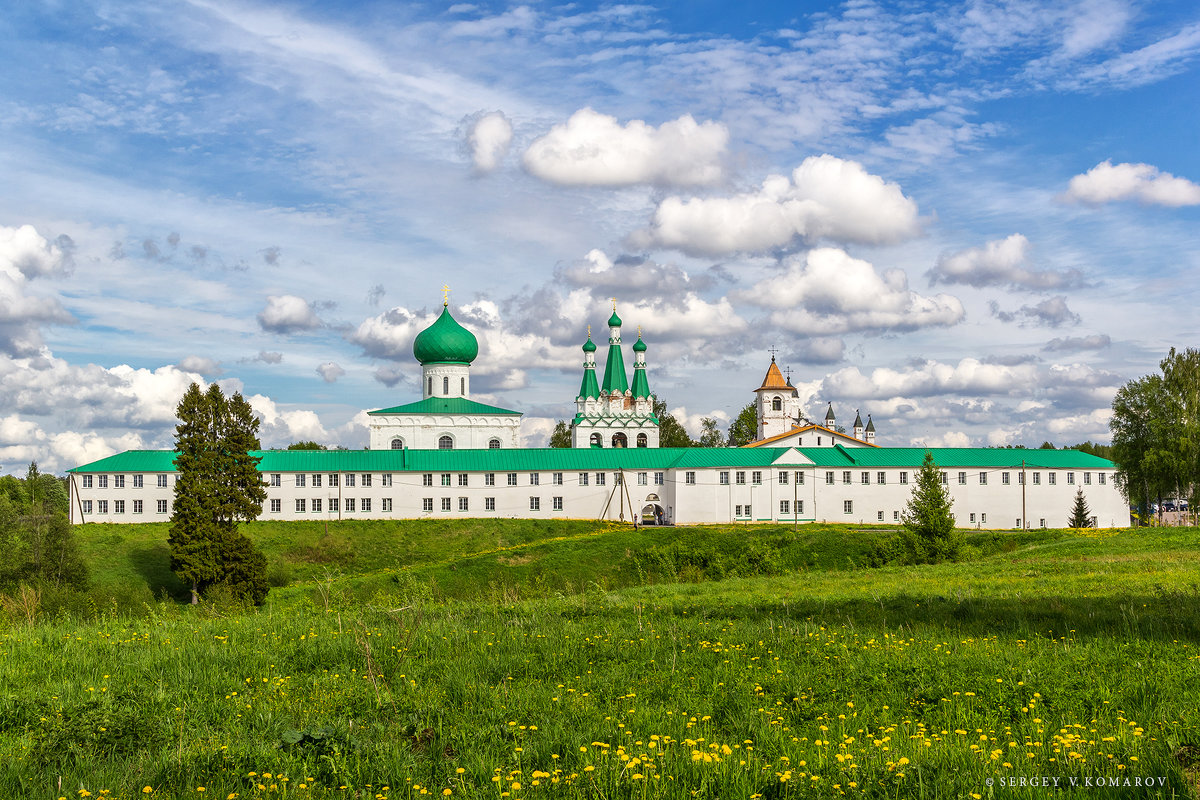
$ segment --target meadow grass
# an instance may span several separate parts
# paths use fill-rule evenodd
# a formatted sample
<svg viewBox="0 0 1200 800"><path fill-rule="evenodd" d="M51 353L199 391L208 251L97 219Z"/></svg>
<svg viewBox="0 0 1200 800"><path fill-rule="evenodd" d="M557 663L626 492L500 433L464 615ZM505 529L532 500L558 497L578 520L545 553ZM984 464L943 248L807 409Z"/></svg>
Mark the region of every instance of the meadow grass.
<svg viewBox="0 0 1200 800"><path fill-rule="evenodd" d="M729 530L631 531L584 525L557 530L449 532L425 551L403 541L374 562L368 554L293 565L309 575L275 591L257 612L153 602L140 613L11 624L0 633L0 797L512 797L1044 797L1104 779L1104 797L1194 797L1200 757L1200 533L1196 529L971 534L971 562L909 568L888 562L885 534L840 529L740 528L733 547ZM274 533L258 539L272 559L308 546ZM143 531L126 528L116 554L144 549ZM1021 778L1059 778L1060 788L1000 785ZM129 565L108 565L107 581L130 580ZM568 569L571 591L545 576Z"/></svg>

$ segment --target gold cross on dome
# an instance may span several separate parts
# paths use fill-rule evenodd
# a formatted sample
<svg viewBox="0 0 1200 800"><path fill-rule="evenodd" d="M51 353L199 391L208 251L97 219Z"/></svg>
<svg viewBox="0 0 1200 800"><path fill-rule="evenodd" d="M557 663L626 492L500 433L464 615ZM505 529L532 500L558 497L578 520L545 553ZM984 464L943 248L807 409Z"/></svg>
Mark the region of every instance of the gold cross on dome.
<svg viewBox="0 0 1200 800"><path fill-rule="evenodd" d="M642 329L641 325L637 325L638 338L640 339L642 335Z"/></svg>
<svg viewBox="0 0 1200 800"><path fill-rule="evenodd" d="M442 288L443 292L443 296L444 306L448 306L448 297L450 289L448 285L444 284Z"/></svg>
<svg viewBox="0 0 1200 800"><path fill-rule="evenodd" d="M589 340L591 336L591 327L589 323L587 326L587 333Z"/></svg>
<svg viewBox="0 0 1200 800"><path fill-rule="evenodd" d="M612 309L615 314L616 311L616 306L617 298L613 297L611 299L610 297L612 304Z"/></svg>

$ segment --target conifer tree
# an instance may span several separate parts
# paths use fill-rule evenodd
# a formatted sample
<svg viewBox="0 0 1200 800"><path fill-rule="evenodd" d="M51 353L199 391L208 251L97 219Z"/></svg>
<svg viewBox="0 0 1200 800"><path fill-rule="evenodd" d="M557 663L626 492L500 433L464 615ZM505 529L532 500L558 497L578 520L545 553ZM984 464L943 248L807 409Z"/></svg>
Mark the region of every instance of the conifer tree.
<svg viewBox="0 0 1200 800"><path fill-rule="evenodd" d="M267 493L257 469L258 459L249 452L259 448L258 421L240 393L227 399L215 383L204 393L196 383L191 384L177 407L176 466L178 477L175 486L170 542L172 570L189 586L193 604L211 586L224 583L235 597L260 604L266 597L266 559L238 529L238 523L258 518Z"/></svg>
<svg viewBox="0 0 1200 800"><path fill-rule="evenodd" d="M1091 527L1091 514L1085 499L1082 488L1076 492L1074 505L1069 518L1068 527L1073 528L1084 528Z"/></svg>
<svg viewBox="0 0 1200 800"><path fill-rule="evenodd" d="M951 511L952 500L946 487L942 483L941 472L934 460L931 452L927 451L922 466L918 472L909 502L902 516L901 539L913 563L933 563L956 558L961 544L961 534L955 530L955 519Z"/></svg>

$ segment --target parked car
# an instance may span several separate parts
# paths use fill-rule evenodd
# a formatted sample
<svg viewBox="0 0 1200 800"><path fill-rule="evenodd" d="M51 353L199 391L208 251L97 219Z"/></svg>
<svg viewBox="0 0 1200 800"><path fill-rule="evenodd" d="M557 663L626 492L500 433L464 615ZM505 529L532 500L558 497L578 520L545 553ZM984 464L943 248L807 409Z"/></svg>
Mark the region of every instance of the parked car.
<svg viewBox="0 0 1200 800"><path fill-rule="evenodd" d="M1162 508L1163 512L1174 512L1178 510L1174 501L1163 501Z"/></svg>

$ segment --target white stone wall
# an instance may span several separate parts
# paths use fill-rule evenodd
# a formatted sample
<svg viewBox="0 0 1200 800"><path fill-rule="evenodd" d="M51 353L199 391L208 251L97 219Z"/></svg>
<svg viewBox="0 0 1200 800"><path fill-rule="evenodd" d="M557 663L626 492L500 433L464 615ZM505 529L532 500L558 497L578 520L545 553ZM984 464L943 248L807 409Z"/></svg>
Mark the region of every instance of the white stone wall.
<svg viewBox="0 0 1200 800"><path fill-rule="evenodd" d="M383 450L391 449L391 440L398 436L403 440L406 449L439 449L440 436L449 435L454 439L454 449L488 449L491 438L499 438L502 449L519 448L520 417L516 415L504 415L484 416L395 415L391 416L372 416L369 423L369 448Z"/></svg>
<svg viewBox="0 0 1200 800"><path fill-rule="evenodd" d="M671 520L682 524L745 521L824 521L868 525L895 522L908 503L917 469L852 469L846 484L844 470L798 464L758 468L663 469L663 484L655 484L655 470L625 471L627 483L620 492L613 491L617 473L588 471L586 486L577 471L562 472L560 485L554 472L516 472L515 485L509 483L509 473L337 473L337 486L331 486L330 473L303 473L303 486L297 484L298 473L279 473L279 486L269 485L262 519L414 518L427 517L487 517L615 519L641 512L652 494ZM1129 524L1128 508L1110 471L1028 470L1025 491L1025 522L1029 528L1066 526L1077 488L1083 488L1090 509L1100 527L1122 527ZM954 511L960 528L1012 529L1023 514L1019 469L946 468ZM71 522L141 522L167 519L170 514L157 512L157 500L173 501L174 474L169 476L167 488L158 487L155 473L145 474L142 488L134 488L131 474L124 475L124 486L116 489L114 475L106 475L108 487L100 488L99 474L93 474L92 488L83 487L82 475L74 475L71 484ZM91 502L91 512L81 515L81 503ZM795 515L795 500L803 501L803 511ZM987 472L987 484L980 485L979 472ZM297 511L296 500L305 500L305 511ZM321 500L321 512L313 511L313 500ZM780 500L789 502L788 514L781 511ZM142 501L142 513L133 512L136 500ZM779 472L787 473L787 484L779 483ZM554 498L562 498L562 510L554 508ZM371 500L370 511L363 511L363 499ZM965 472L965 483L958 484L958 472ZM314 486L314 474L321 477L321 487ZM384 511L384 500L391 500L391 511ZM124 502L124 512L117 513L117 501ZM531 508L531 498L538 498L538 509ZM264 472L264 479L271 483L274 474ZM466 498L466 510L460 510L460 498ZM745 472L744 483L738 483L738 472ZM833 472L833 483L827 483L826 472ZM754 472L761 472L761 482L754 482ZM364 485L363 475L370 475L370 486ZM338 511L332 510L330 500L337 500ZM494 509L487 508L487 498L494 500ZM903 471L909 483L900 483ZM355 500L352 512L346 501ZM451 509L442 510L447 498ZM1041 482L1032 484L1036 472Z"/></svg>
<svg viewBox="0 0 1200 800"><path fill-rule="evenodd" d="M470 398L470 386L469 365L436 363L423 366L422 395L423 400L433 397Z"/></svg>

